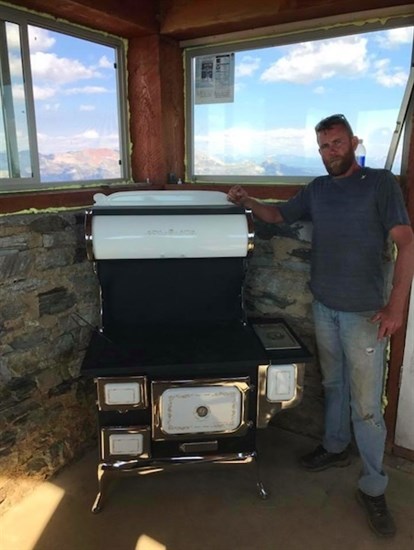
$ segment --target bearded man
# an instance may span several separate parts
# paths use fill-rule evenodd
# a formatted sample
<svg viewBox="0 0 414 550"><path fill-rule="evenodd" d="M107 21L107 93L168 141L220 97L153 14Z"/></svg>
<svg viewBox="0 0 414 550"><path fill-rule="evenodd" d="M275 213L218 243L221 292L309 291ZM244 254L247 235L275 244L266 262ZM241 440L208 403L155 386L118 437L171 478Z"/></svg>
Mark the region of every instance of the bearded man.
<svg viewBox="0 0 414 550"><path fill-rule="evenodd" d="M228 200L251 210L255 216L268 223L293 223L300 219L310 219L313 224L310 286L313 296L313 310L315 334L322 374L325 400L324 436L321 445L301 458L302 466L311 471L321 471L331 467L343 467L350 463L349 446L353 430L362 465L356 496L366 511L371 528L380 536L393 536L397 530L385 499L388 477L383 467L386 432L382 411L386 348L388 338L401 326L414 272L414 237L399 185L390 171L359 166L354 155L358 140L344 115L336 114L321 120L315 128L319 151L328 175L317 177L287 202L276 206L260 202L253 198L240 186L233 186L228 193ZM387 284L387 264L384 253L391 240L395 243L398 253L394 267L391 290Z"/></svg>

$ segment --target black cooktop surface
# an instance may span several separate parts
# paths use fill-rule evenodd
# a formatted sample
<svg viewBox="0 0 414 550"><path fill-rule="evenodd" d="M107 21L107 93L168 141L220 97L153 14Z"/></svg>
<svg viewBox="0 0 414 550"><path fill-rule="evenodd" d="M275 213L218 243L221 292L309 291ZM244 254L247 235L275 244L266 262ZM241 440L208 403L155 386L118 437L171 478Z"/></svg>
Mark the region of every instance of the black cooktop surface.
<svg viewBox="0 0 414 550"><path fill-rule="evenodd" d="M130 327L119 327L116 332L102 334L98 332L94 333L83 363L82 370L92 374L109 374L108 371L115 371L119 374L124 371L135 372L150 368L160 370L170 367L187 365L193 368L200 368L218 364L239 365L266 361L266 352L251 326L240 323L233 324L191 325Z"/></svg>
<svg viewBox="0 0 414 550"><path fill-rule="evenodd" d="M280 348L274 347L267 349L267 343L263 338L260 330L257 335L252 324L239 321L230 323L198 324L184 324L126 327L118 327L116 331L102 333L97 331L93 334L82 365L82 373L97 376L106 376L138 374L151 371L154 375L172 374L172 372L195 374L228 372L233 373L241 369L268 363L270 359L274 362L307 360L309 353L290 331L282 320L277 320L275 326L279 332L285 326L292 344L288 345L285 337Z"/></svg>

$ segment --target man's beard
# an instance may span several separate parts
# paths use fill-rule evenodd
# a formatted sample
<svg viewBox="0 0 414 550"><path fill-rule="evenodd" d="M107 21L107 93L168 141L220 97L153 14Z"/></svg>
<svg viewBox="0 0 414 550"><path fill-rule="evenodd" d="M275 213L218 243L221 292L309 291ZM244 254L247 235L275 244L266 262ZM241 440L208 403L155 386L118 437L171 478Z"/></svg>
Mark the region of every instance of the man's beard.
<svg viewBox="0 0 414 550"><path fill-rule="evenodd" d="M336 177L340 176L344 174L349 170L352 165L354 161L354 154L351 148L347 153L342 156L338 156L328 161L322 160L328 173L332 176Z"/></svg>

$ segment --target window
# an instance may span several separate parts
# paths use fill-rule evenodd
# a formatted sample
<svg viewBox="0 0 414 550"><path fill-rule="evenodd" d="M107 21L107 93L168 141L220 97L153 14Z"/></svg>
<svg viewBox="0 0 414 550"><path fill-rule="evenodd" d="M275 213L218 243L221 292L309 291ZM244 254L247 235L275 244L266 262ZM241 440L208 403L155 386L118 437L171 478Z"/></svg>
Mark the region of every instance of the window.
<svg viewBox="0 0 414 550"><path fill-rule="evenodd" d="M129 180L129 161L127 156L125 100L124 87L124 52L121 40L61 24L26 13L0 7L0 191L15 191L91 185Z"/></svg>
<svg viewBox="0 0 414 550"><path fill-rule="evenodd" d="M411 123L405 119L414 78L412 66L414 18L410 17L344 27L338 25L305 34L292 33L270 39L206 46L186 44L186 74L190 76L186 83L187 111L187 180L195 182L230 182L235 180L247 183L304 183L325 172L316 146L314 126L321 119L334 113L344 113L352 126L355 134L364 141L368 166L390 168L398 175L404 167L403 129Z"/></svg>

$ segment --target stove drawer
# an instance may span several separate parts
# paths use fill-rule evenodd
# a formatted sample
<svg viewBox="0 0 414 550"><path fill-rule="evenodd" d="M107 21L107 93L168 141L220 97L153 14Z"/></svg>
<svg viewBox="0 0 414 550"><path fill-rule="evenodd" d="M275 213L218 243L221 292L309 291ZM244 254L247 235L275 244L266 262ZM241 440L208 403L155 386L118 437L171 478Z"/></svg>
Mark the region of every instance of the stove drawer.
<svg viewBox="0 0 414 550"><path fill-rule="evenodd" d="M97 388L98 408L105 411L114 410L122 412L134 409L143 409L148 407L147 390L147 380L145 376L130 376L126 377L97 377L95 381Z"/></svg>
<svg viewBox="0 0 414 550"><path fill-rule="evenodd" d="M124 427L115 426L111 427L106 427L101 429L101 440L100 444L101 456L101 460L108 462L125 461L139 458L144 459L150 458L150 428L146 426L134 426Z"/></svg>
<svg viewBox="0 0 414 550"><path fill-rule="evenodd" d="M290 408L296 406L301 400L303 396L305 363L296 363L259 365L258 386L257 415L257 420L256 424L258 428L263 428L267 427L270 421L280 410Z"/></svg>

